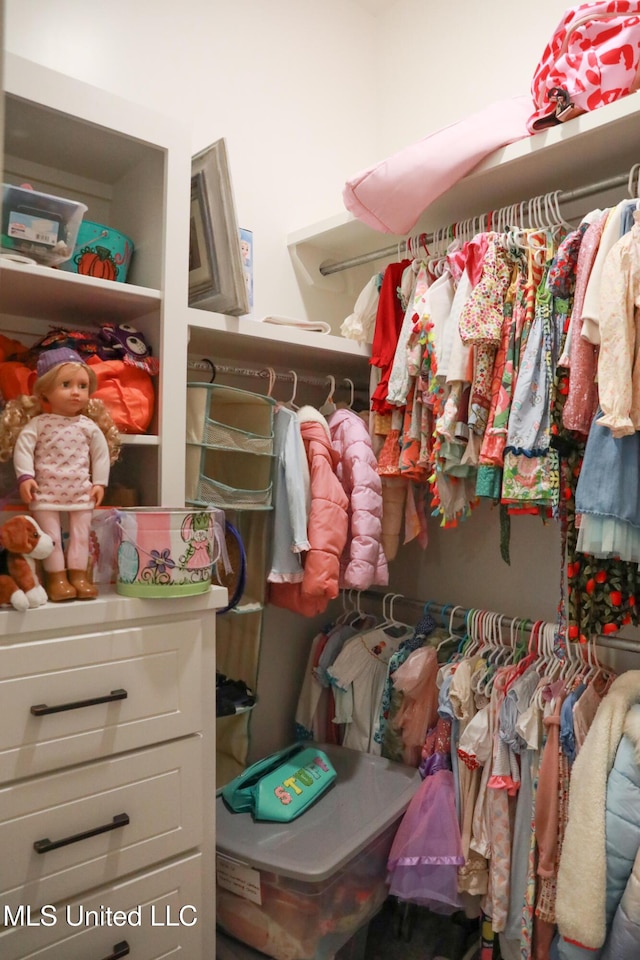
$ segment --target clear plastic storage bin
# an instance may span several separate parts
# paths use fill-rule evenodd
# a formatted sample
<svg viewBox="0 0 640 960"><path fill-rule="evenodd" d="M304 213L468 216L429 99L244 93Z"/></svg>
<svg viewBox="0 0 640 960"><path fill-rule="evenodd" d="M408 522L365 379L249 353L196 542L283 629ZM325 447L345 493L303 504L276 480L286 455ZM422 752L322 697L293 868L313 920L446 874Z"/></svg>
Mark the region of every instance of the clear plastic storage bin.
<svg viewBox="0 0 640 960"><path fill-rule="evenodd" d="M219 797L216 808L217 888L216 893L217 923L225 933L276 960L329 960L380 908L387 896L386 869L387 859L399 822L421 779L417 769L334 745L322 745L337 770L337 780L311 809L289 824L254 822L250 814L231 813Z"/></svg>
<svg viewBox="0 0 640 960"><path fill-rule="evenodd" d="M45 266L56 266L68 260L73 253L80 224L88 208L84 203L65 199L26 188L4 184L3 193L0 244L7 253L30 258Z"/></svg>

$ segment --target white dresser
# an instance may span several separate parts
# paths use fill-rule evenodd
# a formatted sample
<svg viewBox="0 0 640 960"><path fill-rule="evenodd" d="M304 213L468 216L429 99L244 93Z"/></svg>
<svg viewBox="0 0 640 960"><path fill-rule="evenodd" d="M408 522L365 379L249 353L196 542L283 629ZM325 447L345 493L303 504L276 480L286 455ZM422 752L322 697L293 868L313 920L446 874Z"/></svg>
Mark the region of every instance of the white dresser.
<svg viewBox="0 0 640 960"><path fill-rule="evenodd" d="M215 611L226 603L226 591L215 586L207 594L186 598L140 600L122 597L105 587L96 601L43 606L23 614L4 608L0 611L0 851L0 956L5 960L104 960L127 956L139 960L178 956L194 960L214 957L215 925Z"/></svg>

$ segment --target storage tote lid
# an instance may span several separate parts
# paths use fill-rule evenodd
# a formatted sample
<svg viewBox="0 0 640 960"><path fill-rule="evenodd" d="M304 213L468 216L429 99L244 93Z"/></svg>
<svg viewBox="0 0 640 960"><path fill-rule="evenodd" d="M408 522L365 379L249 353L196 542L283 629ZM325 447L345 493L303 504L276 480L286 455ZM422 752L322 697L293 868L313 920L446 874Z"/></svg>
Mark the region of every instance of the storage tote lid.
<svg viewBox="0 0 640 960"><path fill-rule="evenodd" d="M297 819L287 824L254 821L250 813L231 813L219 796L216 802L216 848L218 853L246 862L253 867L311 883L323 881L356 856L390 825L402 815L422 780L417 769L379 757L331 744L319 744L336 769L337 777L329 791L321 796L315 804Z"/></svg>

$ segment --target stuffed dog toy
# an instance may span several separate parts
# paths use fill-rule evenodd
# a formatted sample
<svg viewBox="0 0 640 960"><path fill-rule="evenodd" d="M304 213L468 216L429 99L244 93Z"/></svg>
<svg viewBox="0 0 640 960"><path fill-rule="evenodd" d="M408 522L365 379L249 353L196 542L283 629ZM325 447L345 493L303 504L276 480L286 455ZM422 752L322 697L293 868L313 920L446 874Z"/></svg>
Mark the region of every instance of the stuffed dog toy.
<svg viewBox="0 0 640 960"><path fill-rule="evenodd" d="M0 528L0 605L10 605L20 611L40 606L47 602L48 597L37 576L35 560L44 559L50 555L54 547L52 539L42 531L34 519L27 515L18 515L5 522Z"/></svg>

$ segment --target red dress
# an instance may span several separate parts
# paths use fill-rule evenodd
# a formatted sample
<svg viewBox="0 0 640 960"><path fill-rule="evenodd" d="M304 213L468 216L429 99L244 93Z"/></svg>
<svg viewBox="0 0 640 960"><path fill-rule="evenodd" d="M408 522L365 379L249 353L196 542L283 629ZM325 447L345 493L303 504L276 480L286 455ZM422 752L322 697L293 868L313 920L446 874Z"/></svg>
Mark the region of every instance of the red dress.
<svg viewBox="0 0 640 960"><path fill-rule="evenodd" d="M410 259L388 265L385 271L381 288L376 319L370 364L382 370L381 378L371 398L371 407L376 412L387 413L396 408L390 406L387 402L388 382L403 321L406 306L402 301L400 290L405 269L411 265Z"/></svg>

